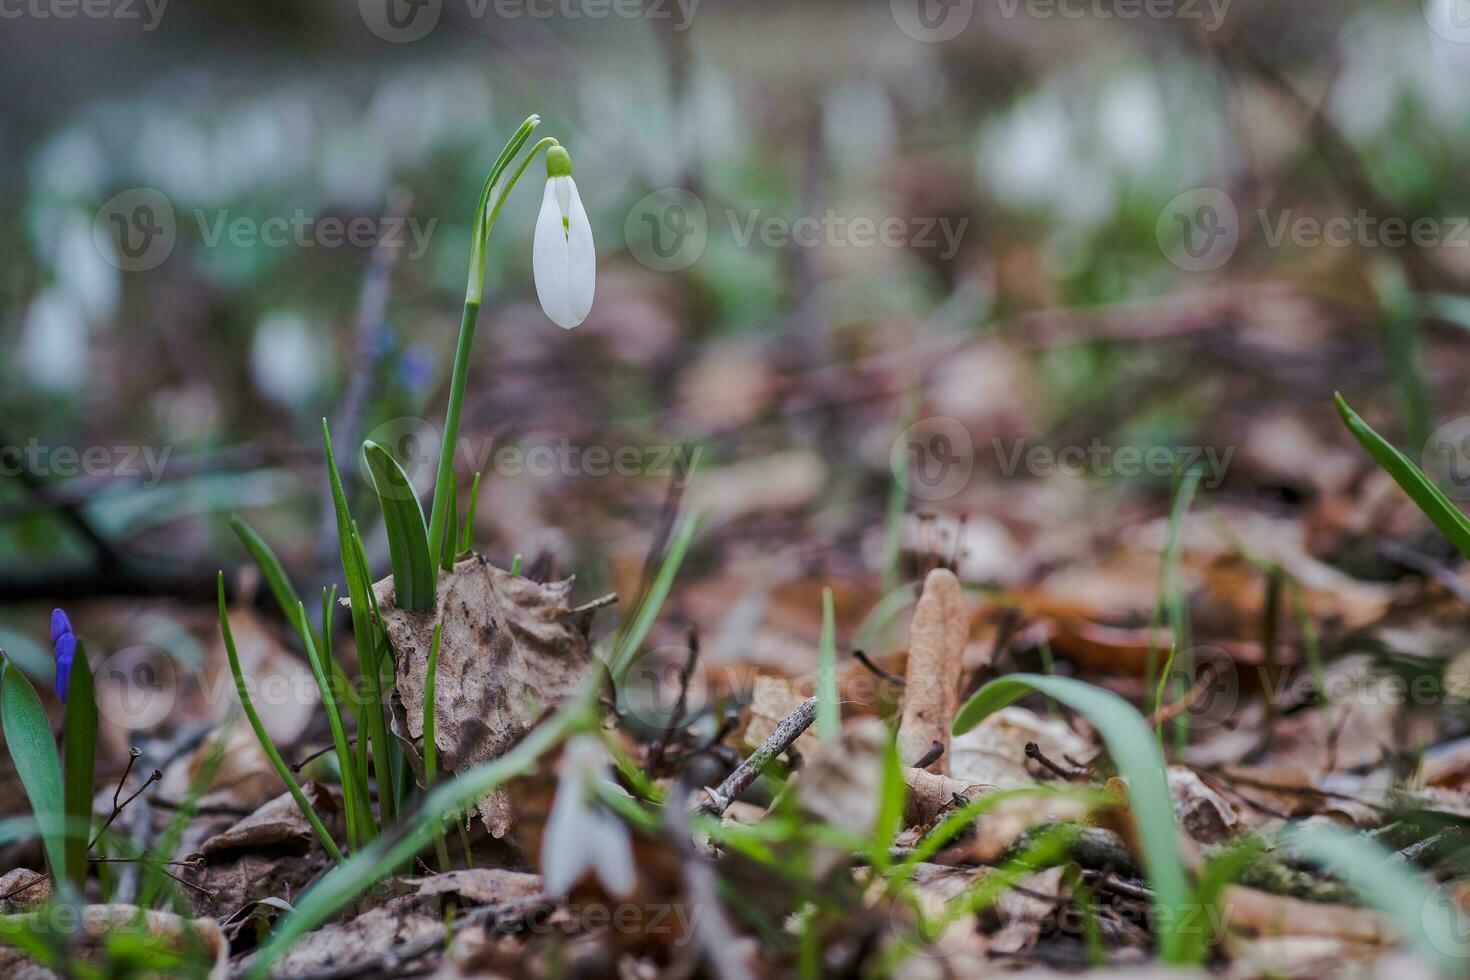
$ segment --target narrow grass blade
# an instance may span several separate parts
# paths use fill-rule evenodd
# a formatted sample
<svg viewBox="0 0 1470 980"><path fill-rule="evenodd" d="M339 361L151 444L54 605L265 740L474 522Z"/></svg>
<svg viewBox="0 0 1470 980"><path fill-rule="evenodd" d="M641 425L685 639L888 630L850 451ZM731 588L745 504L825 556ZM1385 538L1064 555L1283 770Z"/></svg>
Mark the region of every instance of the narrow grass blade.
<svg viewBox="0 0 1470 980"><path fill-rule="evenodd" d="M426 788L432 788L437 780L437 747L435 741L435 706L437 670L442 629L442 622L436 624L432 637L424 684L423 743L424 782ZM449 870L449 861L441 825L441 830L434 835L434 846L441 871Z"/></svg>
<svg viewBox="0 0 1470 980"><path fill-rule="evenodd" d="M388 742L382 682L382 667L377 654L380 629L376 615L376 597L372 590L369 569L358 532L350 513L332 445L327 421L322 419L322 432L338 534L339 552L348 590L354 640L366 689L364 702L361 706L359 730L366 728L372 749L374 769L380 790L379 796L384 822L392 820L396 812L395 781L393 777L393 753L398 750Z"/></svg>
<svg viewBox="0 0 1470 980"><path fill-rule="evenodd" d="M384 515L398 604L405 609L419 612L434 605L437 570L429 548L428 533L421 507L410 482L398 462L379 444L366 440L362 448Z"/></svg>
<svg viewBox="0 0 1470 980"><path fill-rule="evenodd" d="M823 623L819 646L819 660L817 686L816 722L818 737L823 740L831 740L839 736L841 727L839 699L836 676L835 628L832 593L830 588L824 588L822 596Z"/></svg>
<svg viewBox="0 0 1470 980"><path fill-rule="evenodd" d="M951 728L956 735L969 730L988 716L1035 689L1085 715L1101 735L1113 760L1128 781L1129 795L1142 844L1144 863L1154 891L1154 905L1159 911L1161 954L1166 963L1183 963L1188 952L1182 935L1176 930L1183 904L1189 902L1189 888L1178 844L1178 828L1166 779L1164 757L1145 719L1122 698L1110 692L1070 678L1019 673L992 681L978 690L960 710Z"/></svg>
<svg viewBox="0 0 1470 980"><path fill-rule="evenodd" d="M66 877L80 894L85 883L94 785L97 730L97 713L92 672L82 643L78 640L67 686L67 698L63 726L63 782L64 808L68 829L65 847L65 863Z"/></svg>
<svg viewBox="0 0 1470 980"><path fill-rule="evenodd" d="M359 781L339 709L339 691L332 683L307 625L304 607L299 605L294 623L306 649L310 665L319 688L333 741L343 788L349 840L354 849L375 833L367 789Z"/></svg>
<svg viewBox="0 0 1470 980"><path fill-rule="evenodd" d="M879 806L870 858L871 865L880 870L886 869L890 862L889 851L898 835L903 830L903 816L907 795L907 785L904 780L896 737L890 736L883 752L881 773Z"/></svg>
<svg viewBox="0 0 1470 980"><path fill-rule="evenodd" d="M1470 521L1409 458L1385 440L1352 410L1340 394L1334 394L1335 403L1347 428L1380 466L1384 468L1432 522L1464 556L1470 557Z"/></svg>
<svg viewBox="0 0 1470 980"><path fill-rule="evenodd" d="M361 895L393 870L423 851L447 815L462 812L482 796L511 779L530 771L541 756L573 730L587 724L605 678L596 676L506 754L441 784L426 795L416 812L399 823L395 833L381 837L339 867L332 870L303 895L294 912L276 925L247 976L255 980L269 976L272 964L301 936L322 924L346 904Z"/></svg>
<svg viewBox="0 0 1470 980"><path fill-rule="evenodd" d="M0 671L0 725L3 729L7 749L30 804L52 874L57 881L66 877L66 826L61 765L50 723L29 680L7 659Z"/></svg>
<svg viewBox="0 0 1470 980"><path fill-rule="evenodd" d="M615 682L619 681L638 651L661 610L699 524L700 514L694 513L687 516L672 538L658 573L639 607L634 613L626 630L620 628L615 637L609 659L609 669Z"/></svg>
<svg viewBox="0 0 1470 980"><path fill-rule="evenodd" d="M459 553L467 553L473 551L473 532L482 477L482 471L476 471L473 478L464 524L462 530L459 548Z"/></svg>
<svg viewBox="0 0 1470 980"><path fill-rule="evenodd" d="M1381 845L1362 836L1337 827L1294 827L1282 839L1293 851L1318 862L1339 875L1360 892L1364 902L1383 911L1395 921L1402 938L1445 977L1462 977L1470 951L1469 924L1449 897L1441 895L1416 876L1405 863L1395 860L1393 854Z"/></svg>
<svg viewBox="0 0 1470 980"><path fill-rule="evenodd" d="M234 678L241 706L270 763L307 819L326 852L339 864L345 859L314 808L306 797L273 743L253 705L242 670L229 622L225 596L223 572L218 577L217 597L221 631L231 671Z"/></svg>
<svg viewBox="0 0 1470 980"><path fill-rule="evenodd" d="M295 609L302 601L275 553L259 534L237 515L231 515L230 526L260 568L283 616L288 622L292 621ZM348 685L348 680L340 665L329 657L330 668L337 682L345 689ZM314 633L320 644L320 634ZM328 627L324 618L323 629ZM356 709L353 705L352 712L356 715Z"/></svg>

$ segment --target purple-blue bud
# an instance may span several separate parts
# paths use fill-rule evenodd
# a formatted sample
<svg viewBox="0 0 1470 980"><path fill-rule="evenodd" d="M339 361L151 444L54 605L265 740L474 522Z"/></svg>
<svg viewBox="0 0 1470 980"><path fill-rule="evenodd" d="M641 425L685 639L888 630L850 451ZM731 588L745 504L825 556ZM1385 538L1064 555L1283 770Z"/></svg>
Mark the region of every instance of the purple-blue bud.
<svg viewBox="0 0 1470 980"><path fill-rule="evenodd" d="M51 641L54 646L63 635L74 633L72 625L66 613L61 608L57 608L52 611L50 630Z"/></svg>
<svg viewBox="0 0 1470 980"><path fill-rule="evenodd" d="M64 703L66 702L69 679L77 644L77 638L74 633L68 631L59 636L54 646L55 664L55 688L58 698Z"/></svg>

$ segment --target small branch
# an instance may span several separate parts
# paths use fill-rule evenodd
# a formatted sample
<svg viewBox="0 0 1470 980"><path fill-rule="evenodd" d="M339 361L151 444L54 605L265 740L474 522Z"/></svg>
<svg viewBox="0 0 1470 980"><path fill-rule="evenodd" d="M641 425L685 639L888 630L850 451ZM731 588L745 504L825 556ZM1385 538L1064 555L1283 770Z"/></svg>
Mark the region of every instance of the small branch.
<svg viewBox="0 0 1470 980"><path fill-rule="evenodd" d="M878 666L863 650L854 650L851 655L872 674L887 682L902 686L906 684L905 679L889 672Z"/></svg>
<svg viewBox="0 0 1470 980"><path fill-rule="evenodd" d="M1046 756L1035 741L1025 743L1024 751L1027 758L1036 762L1055 776L1068 781L1073 781L1084 778L1088 775L1085 770L1077 769L1068 769L1058 764Z"/></svg>
<svg viewBox="0 0 1470 980"><path fill-rule="evenodd" d="M125 800L119 801L120 793L134 762L142 753L137 747L133 747L130 751L128 764L114 792L112 810L88 846L89 850L95 846L114 821L126 807L140 796L153 783L162 779L162 772L155 768L143 785Z"/></svg>
<svg viewBox="0 0 1470 980"><path fill-rule="evenodd" d="M700 653L698 631L692 627L688 634L688 655L679 679L679 689L675 706L658 740L651 749L645 768L651 774L658 771L674 732L682 724L687 704L688 687Z"/></svg>
<svg viewBox="0 0 1470 980"><path fill-rule="evenodd" d="M698 807L699 811L715 816L722 814L740 793L750 786L762 769L781 753L787 750L815 720L816 700L814 696L806 700L781 721L761 745L715 789L706 788L708 799Z"/></svg>
<svg viewBox="0 0 1470 980"><path fill-rule="evenodd" d="M919 769L926 769L940 758L946 749L942 742L936 740L932 742L930 749L923 754L919 759L914 762L912 768Z"/></svg>

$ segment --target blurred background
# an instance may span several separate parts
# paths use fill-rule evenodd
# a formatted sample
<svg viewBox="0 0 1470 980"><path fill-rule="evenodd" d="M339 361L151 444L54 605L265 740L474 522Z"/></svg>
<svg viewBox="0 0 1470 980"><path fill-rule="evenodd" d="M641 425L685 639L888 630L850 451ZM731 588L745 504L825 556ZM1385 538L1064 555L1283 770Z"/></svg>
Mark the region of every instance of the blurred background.
<svg viewBox="0 0 1470 980"><path fill-rule="evenodd" d="M1470 202L1470 11L1461 0L1386 3L1231 0L907 0L800 4L726 0L393 0L234 3L172 0L0 0L0 225L0 645L46 680L48 608L64 603L95 650L201 665L213 644L213 571L224 567L236 602L260 594L226 518L239 512L275 547L305 596L339 578L319 431L326 416L377 568L386 575L386 538L355 454L364 437L394 446L422 491L431 479L462 302L474 200L486 170L518 122L534 111L570 150L599 251L596 304L581 328L560 331L538 309L531 274L531 236L542 189L539 161L515 190L494 231L457 466L461 488L483 473L473 543L501 566L518 553L536 577L578 576L577 599L632 590L674 485L708 517L667 629L700 623L712 655L798 671L813 662L820 585L835 587L844 643L886 590L941 560L972 583L1060 603L1112 624L1137 625L1154 605L1161 522L1179 472L1194 467L1215 514L1247 514L1240 535L1379 581L1397 566L1352 544L1367 528L1422 526L1372 475L1331 408L1335 389L1415 457L1466 491L1464 395ZM1149 561L1078 574L1126 545ZM1229 639L1230 609L1196 623Z"/></svg>

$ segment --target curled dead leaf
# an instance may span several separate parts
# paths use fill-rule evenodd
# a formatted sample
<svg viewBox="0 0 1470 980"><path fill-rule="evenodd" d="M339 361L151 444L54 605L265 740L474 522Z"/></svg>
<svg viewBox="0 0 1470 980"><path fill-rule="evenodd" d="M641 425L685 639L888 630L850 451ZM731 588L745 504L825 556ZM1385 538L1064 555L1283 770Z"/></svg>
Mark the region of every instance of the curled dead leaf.
<svg viewBox="0 0 1470 980"><path fill-rule="evenodd" d="M936 741L947 750L926 767L932 772L949 773L949 727L958 709L965 643L968 639L971 615L959 581L951 571L942 568L929 572L912 619L902 721L899 730L899 755L909 765L926 756Z"/></svg>

